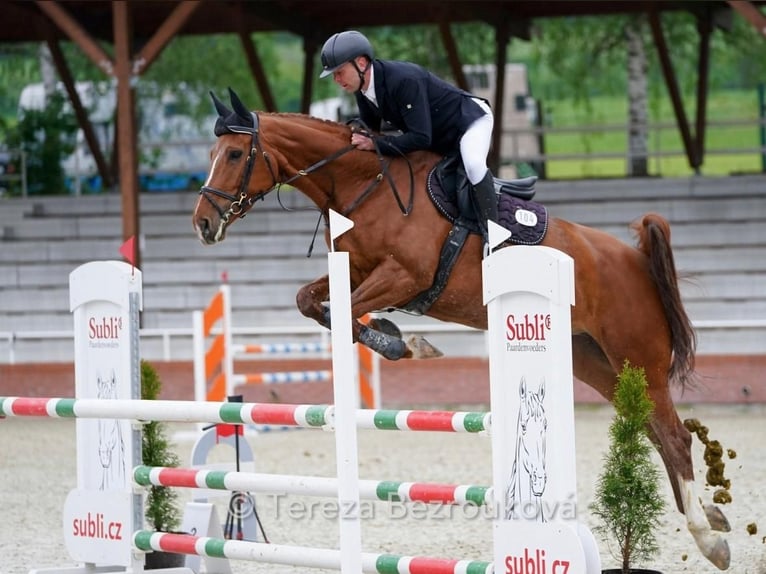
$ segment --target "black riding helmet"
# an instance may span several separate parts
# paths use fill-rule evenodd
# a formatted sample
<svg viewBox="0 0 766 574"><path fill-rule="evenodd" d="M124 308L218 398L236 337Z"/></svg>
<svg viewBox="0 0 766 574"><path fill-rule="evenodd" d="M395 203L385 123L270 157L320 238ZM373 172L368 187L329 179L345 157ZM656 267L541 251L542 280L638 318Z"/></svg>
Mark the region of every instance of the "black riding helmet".
<svg viewBox="0 0 766 574"><path fill-rule="evenodd" d="M321 61L323 70L320 74L320 79L330 75L339 67L347 62L352 61L356 58L363 55L372 60L374 56L372 45L364 35L357 31L345 31L332 35L325 43L321 52ZM362 71L356 68L361 77Z"/></svg>

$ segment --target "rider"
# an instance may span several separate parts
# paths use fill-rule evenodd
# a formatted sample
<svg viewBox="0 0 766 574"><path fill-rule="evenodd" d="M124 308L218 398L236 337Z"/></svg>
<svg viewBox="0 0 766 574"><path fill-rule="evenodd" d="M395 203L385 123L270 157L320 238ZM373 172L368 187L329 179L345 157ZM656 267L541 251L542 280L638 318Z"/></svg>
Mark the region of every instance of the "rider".
<svg viewBox="0 0 766 574"><path fill-rule="evenodd" d="M335 82L346 91L355 95L361 120L372 129L379 131L383 119L401 131L400 135L377 135L375 141L381 153L388 155L404 154L417 150L430 150L444 155L459 150L468 179L475 190L472 197L484 238L487 243L487 219L497 222L497 200L492 175L487 166L486 159L489 151L494 120L492 111L486 100L479 98L448 83L414 63L375 59L372 45L364 35L357 31L344 31L333 35L325 43L321 52L322 71L319 78L332 75ZM373 142L366 134L353 132L351 143L361 150L375 150Z"/></svg>

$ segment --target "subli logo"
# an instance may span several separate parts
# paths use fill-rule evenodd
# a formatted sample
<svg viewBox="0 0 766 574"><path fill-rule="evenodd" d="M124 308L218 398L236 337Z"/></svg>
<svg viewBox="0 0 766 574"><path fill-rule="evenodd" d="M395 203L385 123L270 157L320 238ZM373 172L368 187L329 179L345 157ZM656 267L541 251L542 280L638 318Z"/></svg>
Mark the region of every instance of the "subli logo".
<svg viewBox="0 0 766 574"><path fill-rule="evenodd" d="M515 315L509 314L506 318L506 339L509 341L546 341L545 333L551 329L551 314L536 314L532 315L526 314L518 320Z"/></svg>
<svg viewBox="0 0 766 574"><path fill-rule="evenodd" d="M102 317L99 319L91 317L88 322L88 335L90 340L101 340L118 339L122 328L122 317Z"/></svg>

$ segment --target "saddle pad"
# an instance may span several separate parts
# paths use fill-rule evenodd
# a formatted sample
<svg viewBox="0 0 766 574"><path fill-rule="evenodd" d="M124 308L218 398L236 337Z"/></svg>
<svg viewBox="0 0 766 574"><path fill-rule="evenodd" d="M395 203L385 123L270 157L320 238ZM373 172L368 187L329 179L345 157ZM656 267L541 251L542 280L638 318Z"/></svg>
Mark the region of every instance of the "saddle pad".
<svg viewBox="0 0 766 574"><path fill-rule="evenodd" d="M538 202L524 200L501 192L499 197L498 212L498 223L511 232L510 242L523 245L536 245L543 240L547 231L548 221L547 208Z"/></svg>
<svg viewBox="0 0 766 574"><path fill-rule="evenodd" d="M498 223L511 232L511 236L508 241L515 244L530 245L537 245L544 239L548 225L548 217L547 208L538 202L523 200L506 193L500 193L498 204ZM452 187L449 183L454 183L454 179L444 185L435 174L436 168L429 173L427 181L427 192L438 211L453 224L459 219L474 233L480 233L474 212L461 214L454 189L444 189ZM465 202L470 205L470 201Z"/></svg>

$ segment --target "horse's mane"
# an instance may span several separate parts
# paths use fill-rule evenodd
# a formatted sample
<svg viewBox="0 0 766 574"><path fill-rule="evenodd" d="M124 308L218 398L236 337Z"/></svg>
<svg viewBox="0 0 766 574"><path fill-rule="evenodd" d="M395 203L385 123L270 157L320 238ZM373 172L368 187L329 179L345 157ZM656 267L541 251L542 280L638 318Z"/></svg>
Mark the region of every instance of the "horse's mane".
<svg viewBox="0 0 766 574"><path fill-rule="evenodd" d="M279 119L283 119L298 122L308 127L317 129L325 133L329 131L337 133L338 137L348 138L350 133L351 128L347 125L331 120L316 117L305 114L293 112L271 112L267 113L261 113L258 115Z"/></svg>
<svg viewBox="0 0 766 574"><path fill-rule="evenodd" d="M262 120L273 120L278 124L285 122L294 125L298 125L304 128L316 131L319 135L337 140L337 149L350 144L351 128L348 124L295 112L258 112ZM417 169L417 165L423 166L425 161L432 166L440 155L426 150L409 153L406 158L397 156L386 156L386 161L392 164L406 162ZM355 156L358 169L378 171L380 167L380 159L373 153L363 153ZM264 137L267 132L265 127L263 133Z"/></svg>

